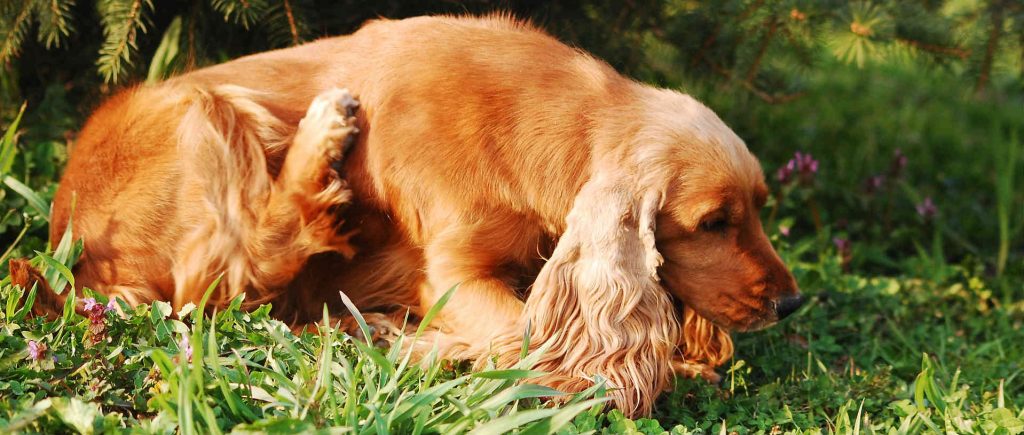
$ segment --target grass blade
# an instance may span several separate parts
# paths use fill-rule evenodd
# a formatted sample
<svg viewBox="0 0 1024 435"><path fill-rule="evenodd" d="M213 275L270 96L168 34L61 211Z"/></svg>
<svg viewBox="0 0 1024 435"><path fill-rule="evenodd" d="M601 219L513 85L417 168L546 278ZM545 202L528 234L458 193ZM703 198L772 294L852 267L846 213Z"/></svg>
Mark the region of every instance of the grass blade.
<svg viewBox="0 0 1024 435"><path fill-rule="evenodd" d="M17 115L8 127L0 142L0 176L6 175L12 167L17 150L15 136L24 113L28 103L23 103L20 108Z"/></svg>
<svg viewBox="0 0 1024 435"><path fill-rule="evenodd" d="M49 223L50 221L50 208L46 201L45 201L29 187L13 177L6 175L3 178L3 183L27 200L29 206L37 212L37 214Z"/></svg>

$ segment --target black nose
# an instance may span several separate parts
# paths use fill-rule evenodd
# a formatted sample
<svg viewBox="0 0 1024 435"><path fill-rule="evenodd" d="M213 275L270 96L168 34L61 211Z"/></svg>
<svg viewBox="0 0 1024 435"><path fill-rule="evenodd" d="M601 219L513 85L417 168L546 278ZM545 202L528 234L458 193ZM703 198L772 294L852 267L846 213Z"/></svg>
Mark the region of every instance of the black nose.
<svg viewBox="0 0 1024 435"><path fill-rule="evenodd" d="M781 320L787 317L801 307L804 302L804 297L800 294L792 296L786 296L779 299L776 305L776 310L778 319Z"/></svg>

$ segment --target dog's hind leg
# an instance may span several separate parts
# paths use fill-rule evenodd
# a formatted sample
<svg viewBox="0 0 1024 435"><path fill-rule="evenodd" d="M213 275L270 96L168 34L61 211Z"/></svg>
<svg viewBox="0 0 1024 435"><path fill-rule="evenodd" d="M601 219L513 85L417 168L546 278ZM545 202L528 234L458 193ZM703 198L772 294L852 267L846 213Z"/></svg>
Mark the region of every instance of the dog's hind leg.
<svg viewBox="0 0 1024 435"><path fill-rule="evenodd" d="M358 103L347 91L332 89L315 98L294 135L288 135L290 129L261 105L258 92L242 88L221 86L201 96L182 122L180 146L188 147L187 161L193 165L193 176L199 177L206 208L205 218L184 240L173 271L175 282L174 306L179 307L189 301L200 301L204 291L218 275L223 276L213 303L224 303L240 293L247 292L249 304L271 301L294 278L310 256L320 252L335 251L350 257L354 253L347 236L338 234L338 209L350 200L351 192L332 166L352 143L356 130L353 116ZM277 177L273 178L268 170L267 155L284 147L288 149Z"/></svg>

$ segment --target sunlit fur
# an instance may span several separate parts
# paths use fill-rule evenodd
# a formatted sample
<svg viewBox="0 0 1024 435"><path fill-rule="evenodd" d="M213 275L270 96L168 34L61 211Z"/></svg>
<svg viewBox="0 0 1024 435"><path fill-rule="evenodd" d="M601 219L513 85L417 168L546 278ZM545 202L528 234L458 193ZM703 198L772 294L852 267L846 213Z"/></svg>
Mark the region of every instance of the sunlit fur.
<svg viewBox="0 0 1024 435"><path fill-rule="evenodd" d="M548 347L538 367L550 373L533 381L572 391L584 389L596 375L609 380L615 405L630 415L647 414L673 373L716 378L713 368L731 357L732 344L726 328L754 329L774 323L776 298L796 293L796 285L766 239L757 216L766 191L758 161L714 113L687 95L631 82L605 64L521 22L498 16L481 18L433 17L371 22L354 34L253 56L185 74L166 83L129 90L107 102L89 120L73 153L55 202L52 238L58 238L71 214L72 192L77 192L73 232L86 243L76 283L138 302L164 298L177 306L197 300L215 275L226 273L213 299L222 302L244 290L249 301L273 301L276 316L297 324L318 320L324 303L337 313L344 312L336 292L343 291L363 310L409 310L420 317L453 285L459 288L432 324L429 339L445 357L513 365L519 358L525 328L530 327L531 348ZM358 141L344 159L341 172L348 185L328 176L328 159L317 153L317 123L299 123L316 96L338 86L359 94Z"/></svg>

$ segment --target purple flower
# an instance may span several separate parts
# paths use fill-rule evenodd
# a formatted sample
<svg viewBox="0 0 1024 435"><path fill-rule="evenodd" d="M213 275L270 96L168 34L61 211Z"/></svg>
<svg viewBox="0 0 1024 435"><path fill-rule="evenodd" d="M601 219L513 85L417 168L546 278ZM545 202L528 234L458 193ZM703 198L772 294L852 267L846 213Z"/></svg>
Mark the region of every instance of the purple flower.
<svg viewBox="0 0 1024 435"><path fill-rule="evenodd" d="M926 220L929 220L933 218L938 214L938 210L931 197L926 197L922 203L916 205L916 210L919 215Z"/></svg>
<svg viewBox="0 0 1024 435"><path fill-rule="evenodd" d="M838 253L841 261L841 265L844 270L847 270L849 264L852 258L851 242L847 239L837 237L833 238L833 242L836 247Z"/></svg>
<svg viewBox="0 0 1024 435"><path fill-rule="evenodd" d="M787 238L790 234L791 227L787 226L780 225L778 228L780 233L781 234Z"/></svg>
<svg viewBox="0 0 1024 435"><path fill-rule="evenodd" d="M892 178L898 178L901 176L904 169L908 163L908 159L906 155L902 153L901 149L897 148L894 152L893 158L891 162L889 171Z"/></svg>
<svg viewBox="0 0 1024 435"><path fill-rule="evenodd" d="M34 340L30 340L28 343L28 348L29 358L36 361L42 360L45 356L47 349L46 344L38 342Z"/></svg>
<svg viewBox="0 0 1024 435"><path fill-rule="evenodd" d="M874 175L865 180L864 185L865 192L869 194L873 194L880 190L883 186L885 182L885 175Z"/></svg>
<svg viewBox="0 0 1024 435"><path fill-rule="evenodd" d="M789 182L792 178L793 173L795 169L795 164L794 160L790 160L787 164L779 168L776 174L777 179L780 183L785 184Z"/></svg>
<svg viewBox="0 0 1024 435"><path fill-rule="evenodd" d="M193 350L191 346L190 340L187 335L183 335L179 343L179 347L181 350L181 354L183 354L190 363L192 359Z"/></svg>
<svg viewBox="0 0 1024 435"><path fill-rule="evenodd" d="M109 300L105 310L108 312L116 310L117 306L116 302L114 297L111 297Z"/></svg>
<svg viewBox="0 0 1024 435"><path fill-rule="evenodd" d="M794 178L798 179L801 184L810 184L818 170L819 162L813 158L811 154L805 154L800 152L796 152L793 159L789 160L786 164L777 171L776 176L780 183L786 184L794 180Z"/></svg>
<svg viewBox="0 0 1024 435"><path fill-rule="evenodd" d="M90 336L94 344L103 340L105 336L106 326L106 313L112 310L109 303L105 305L99 303L93 298L82 298L83 309L90 322L89 326Z"/></svg>

